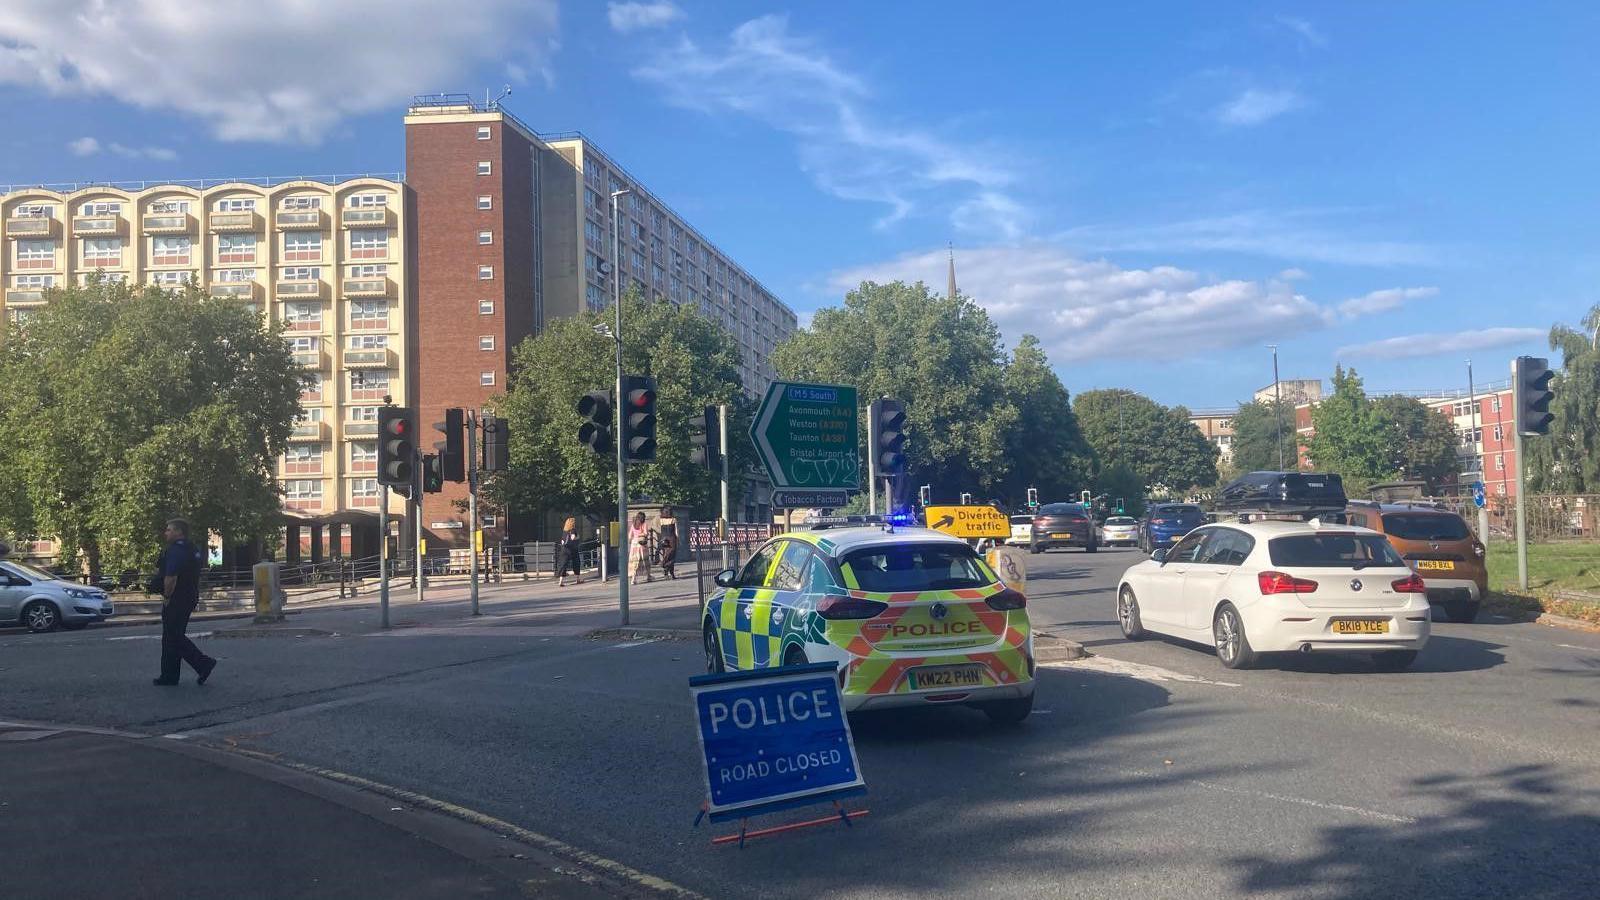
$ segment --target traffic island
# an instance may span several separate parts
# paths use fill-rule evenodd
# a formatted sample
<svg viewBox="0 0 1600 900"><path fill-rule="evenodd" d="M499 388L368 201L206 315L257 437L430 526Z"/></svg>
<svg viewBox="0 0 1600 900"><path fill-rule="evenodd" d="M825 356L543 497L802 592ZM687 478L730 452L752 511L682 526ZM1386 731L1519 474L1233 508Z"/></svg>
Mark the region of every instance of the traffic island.
<svg viewBox="0 0 1600 900"><path fill-rule="evenodd" d="M1041 664L1085 659L1090 655L1083 645L1078 642L1047 633L1040 632L1034 634L1034 653L1036 663Z"/></svg>

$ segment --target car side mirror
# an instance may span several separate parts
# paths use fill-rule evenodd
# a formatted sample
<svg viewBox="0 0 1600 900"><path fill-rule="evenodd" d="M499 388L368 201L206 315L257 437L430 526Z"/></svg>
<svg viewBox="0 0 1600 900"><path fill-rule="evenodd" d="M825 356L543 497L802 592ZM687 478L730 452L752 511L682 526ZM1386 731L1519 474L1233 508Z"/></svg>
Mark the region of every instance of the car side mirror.
<svg viewBox="0 0 1600 900"><path fill-rule="evenodd" d="M714 578L714 583L718 586L724 588L731 588L737 586L737 572L733 569L729 568L721 571Z"/></svg>
<svg viewBox="0 0 1600 900"><path fill-rule="evenodd" d="M1169 549L1161 548L1155 550L1152 555L1152 560L1160 564L1164 565L1167 560L1169 553Z"/></svg>

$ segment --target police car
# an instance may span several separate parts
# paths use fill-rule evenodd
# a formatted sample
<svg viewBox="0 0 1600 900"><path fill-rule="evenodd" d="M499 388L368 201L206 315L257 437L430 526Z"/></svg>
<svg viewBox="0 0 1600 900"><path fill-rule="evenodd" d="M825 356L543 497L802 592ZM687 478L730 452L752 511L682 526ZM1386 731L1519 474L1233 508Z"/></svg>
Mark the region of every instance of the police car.
<svg viewBox="0 0 1600 900"><path fill-rule="evenodd" d="M992 568L964 541L936 531L843 517L808 521L809 530L786 533L765 543L740 570L728 569L715 576L719 590L709 598L702 630L708 671L753 670L806 663L836 662L845 707L849 711L935 704L976 706L997 722L1019 722L1030 714L1035 686L1033 645L1024 596L1001 582Z"/></svg>

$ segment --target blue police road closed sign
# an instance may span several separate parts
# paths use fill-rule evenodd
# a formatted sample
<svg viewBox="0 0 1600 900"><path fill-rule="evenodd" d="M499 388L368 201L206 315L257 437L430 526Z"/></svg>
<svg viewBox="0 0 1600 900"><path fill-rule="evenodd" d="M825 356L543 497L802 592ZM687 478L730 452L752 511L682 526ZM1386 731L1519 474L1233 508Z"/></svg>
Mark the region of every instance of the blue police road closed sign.
<svg viewBox="0 0 1600 900"><path fill-rule="evenodd" d="M866 793L839 690L834 663L823 663L756 671L691 677L707 783L708 812L713 823Z"/></svg>

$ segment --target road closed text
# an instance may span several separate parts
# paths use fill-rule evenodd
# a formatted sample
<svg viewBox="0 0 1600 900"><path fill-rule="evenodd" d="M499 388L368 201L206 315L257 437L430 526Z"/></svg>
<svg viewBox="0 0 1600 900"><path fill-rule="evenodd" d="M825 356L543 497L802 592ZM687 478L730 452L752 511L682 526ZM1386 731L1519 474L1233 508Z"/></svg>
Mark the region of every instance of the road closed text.
<svg viewBox="0 0 1600 900"><path fill-rule="evenodd" d="M759 760L720 767L719 772L720 784L726 784L767 777L772 774L785 775L817 768L838 766L845 760L840 750L822 750L777 757L771 760Z"/></svg>

